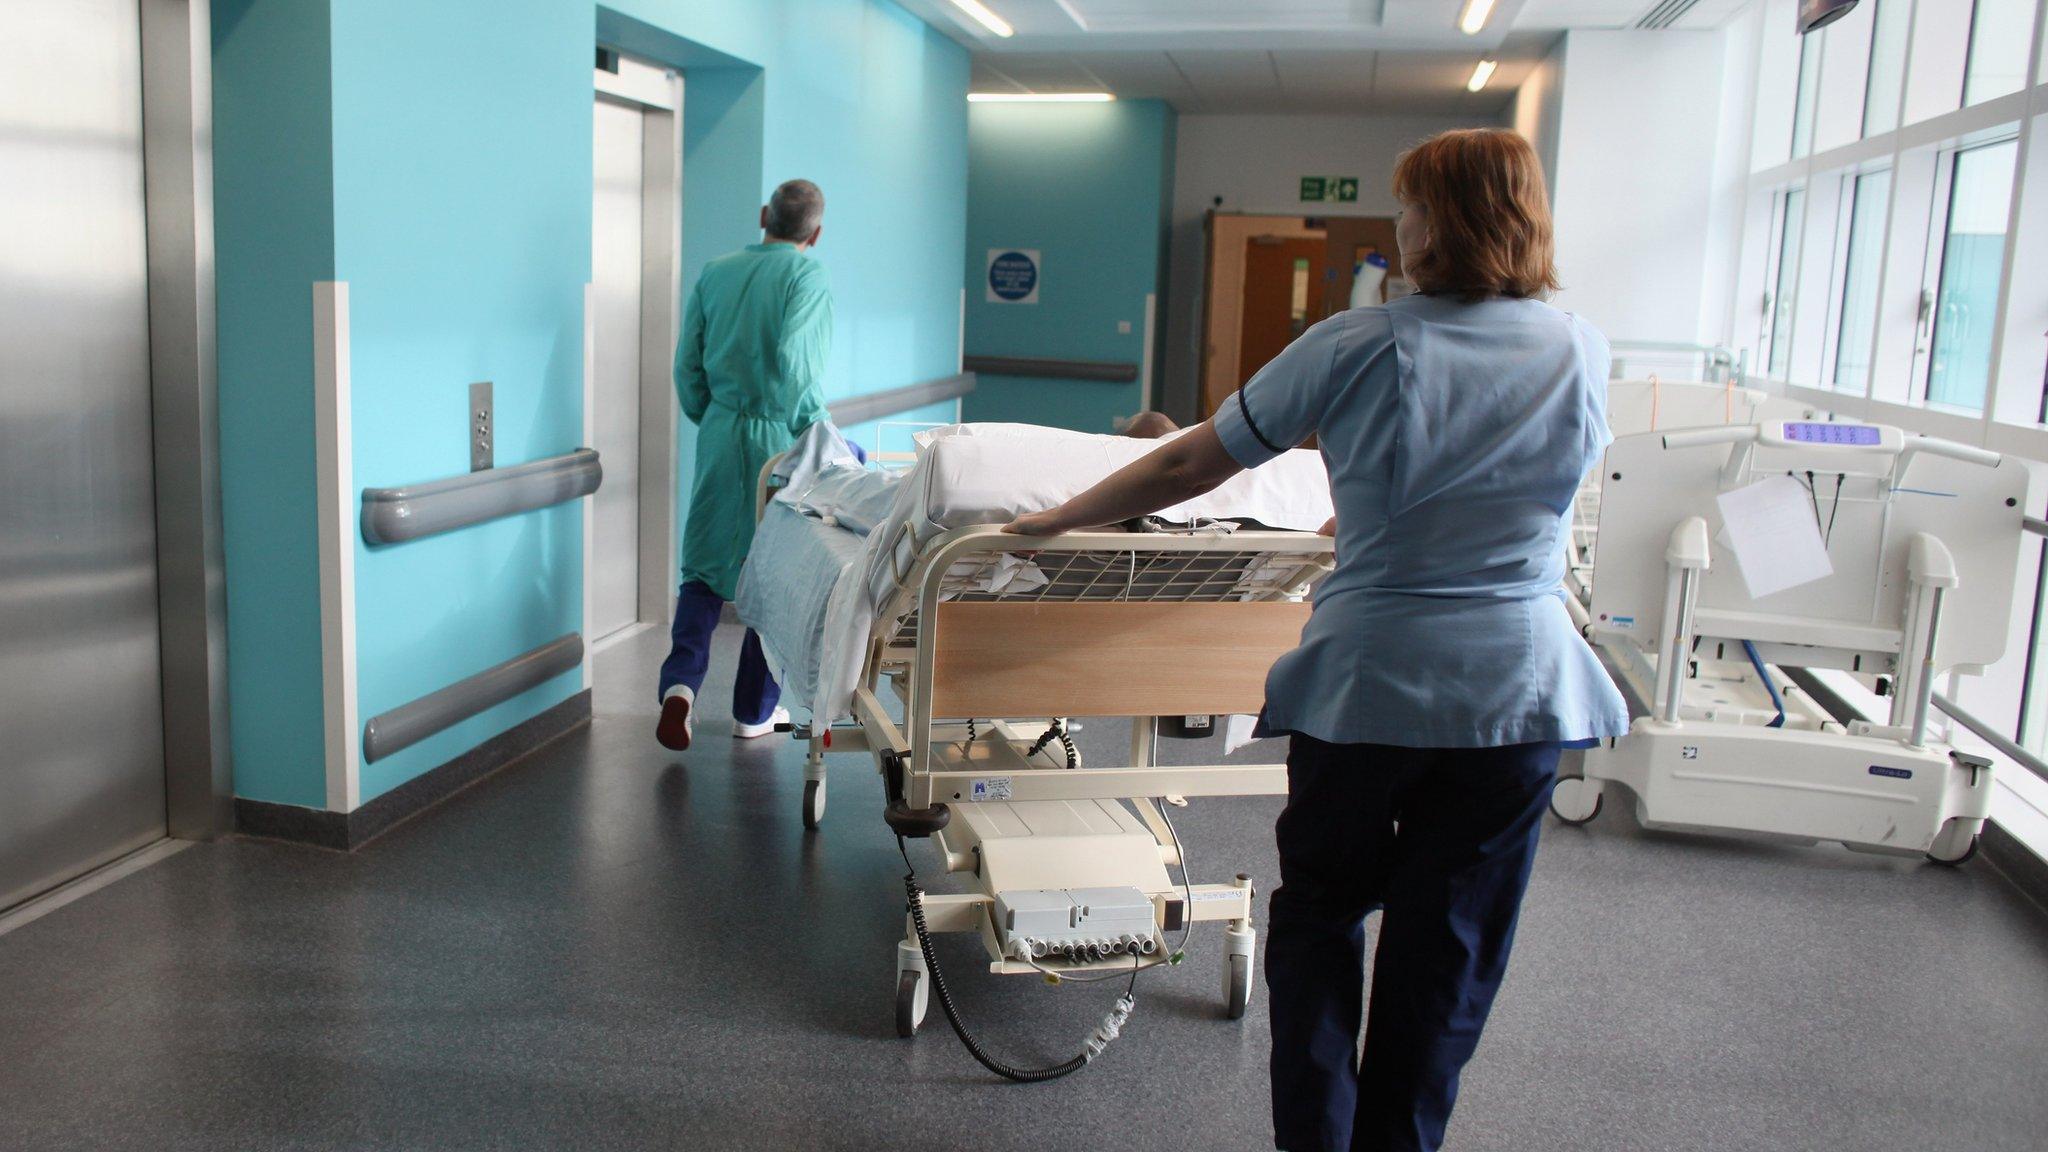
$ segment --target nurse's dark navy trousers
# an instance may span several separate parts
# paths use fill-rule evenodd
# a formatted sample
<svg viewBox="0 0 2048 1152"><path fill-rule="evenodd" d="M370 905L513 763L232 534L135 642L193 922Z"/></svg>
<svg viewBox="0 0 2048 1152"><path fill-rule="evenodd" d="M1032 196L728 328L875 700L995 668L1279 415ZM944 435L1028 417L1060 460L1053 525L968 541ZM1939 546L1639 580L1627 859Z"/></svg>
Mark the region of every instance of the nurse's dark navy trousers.
<svg viewBox="0 0 2048 1152"><path fill-rule="evenodd" d="M1335 745L1297 734L1290 739L1288 802L1276 825L1282 882L1272 895L1266 955L1273 1047L1271 1070L1276 1147L1291 1152L1435 1150L1441 1145L1463 1068L1474 1052L1506 967L1560 751L1555 742L1483 749L1415 749L1367 744ZM1364 918L1376 909L1383 914L1373 963L1369 1014L1364 1010Z"/></svg>
<svg viewBox="0 0 2048 1152"><path fill-rule="evenodd" d="M665 698L671 686L686 685L694 697L701 689L708 672L712 637L726 602L706 584L691 579L680 586L672 628L672 648L660 671L657 700ZM781 690L770 675L757 633L748 628L742 641L734 687L733 717L744 724L761 724L770 718L778 704Z"/></svg>

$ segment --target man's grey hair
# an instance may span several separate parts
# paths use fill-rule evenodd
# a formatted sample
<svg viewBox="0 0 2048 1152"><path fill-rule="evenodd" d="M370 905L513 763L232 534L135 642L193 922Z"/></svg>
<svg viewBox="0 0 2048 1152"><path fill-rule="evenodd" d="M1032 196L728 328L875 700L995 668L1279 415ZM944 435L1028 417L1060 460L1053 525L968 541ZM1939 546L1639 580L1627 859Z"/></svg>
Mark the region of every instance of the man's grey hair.
<svg viewBox="0 0 2048 1152"><path fill-rule="evenodd" d="M824 196L818 186L807 180L795 179L783 183L773 193L767 206L765 230L769 236L776 239L800 242L807 241L821 224L825 205Z"/></svg>

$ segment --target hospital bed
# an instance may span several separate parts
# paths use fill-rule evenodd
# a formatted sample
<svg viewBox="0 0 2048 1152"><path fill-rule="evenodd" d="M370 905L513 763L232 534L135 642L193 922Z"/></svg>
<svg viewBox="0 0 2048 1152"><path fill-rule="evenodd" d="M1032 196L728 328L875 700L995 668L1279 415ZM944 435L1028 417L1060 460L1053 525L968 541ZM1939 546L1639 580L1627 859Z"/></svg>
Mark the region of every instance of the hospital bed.
<svg viewBox="0 0 2048 1152"><path fill-rule="evenodd" d="M1992 795L1990 762L1944 744L1929 724L1930 693L1943 675L1979 673L2005 652L2028 478L2022 467L1993 453L1871 425L1773 419L1754 424L1642 433L1618 438L1605 455L1588 636L1606 651L1622 686L1643 712L1626 735L1585 752L1581 773L1558 782L1552 812L1571 824L1592 820L1611 786L1625 789L1645 827L1737 831L1957 862L1971 855ZM1726 540L1721 495L1788 474L1805 489L1831 572L1817 579L1755 597ZM1891 708L1884 722L1836 719L1786 669L1836 669L1889 694ZM1752 552L1760 573L1772 560Z"/></svg>
<svg viewBox="0 0 2048 1152"><path fill-rule="evenodd" d="M1197 921L1224 925L1223 1000L1228 1017L1245 1013L1252 984L1252 887L1246 876L1194 883L1170 814L1186 797L1285 794L1285 766L1276 764L1160 765L1157 718L1258 712L1270 664L1299 641L1309 585L1334 567L1333 541L1312 531L1329 515L1328 479L1314 453L1293 453L1163 517L1179 530L1081 532L1028 540L999 531L1014 512L1051 506L1154 447L1154 443L1041 431L1047 436L951 436L925 442L884 515L856 513L855 533L843 532L844 502L816 500L790 479L788 499L776 500L778 461L763 471L760 531L739 607L810 711L804 822L814 828L823 817L827 754L867 754L882 778L888 824L901 836L928 836L967 892L912 895L905 939L896 946L896 1022L902 1036L917 1032L933 990L929 935L959 931L980 937L992 972L1083 979L1134 972L1169 961ZM1131 717L1133 734L1126 763L1083 766L1065 727L1070 717ZM804 563L804 536L823 534L835 562ZM824 620L822 651L804 653L809 619ZM819 607L818 584L836 567L835 588Z"/></svg>
<svg viewBox="0 0 2048 1152"><path fill-rule="evenodd" d="M1610 430L1616 438L1640 432L1750 423L1757 419L1768 398L1765 392L1728 383L1667 381L1652 377L1646 379L1612 380L1607 383L1607 417ZM1567 556L1566 584L1574 617L1582 628L1587 624L1585 609L1590 604L1593 572L1597 555L1596 544L1603 468L1596 467L1584 478L1575 501Z"/></svg>

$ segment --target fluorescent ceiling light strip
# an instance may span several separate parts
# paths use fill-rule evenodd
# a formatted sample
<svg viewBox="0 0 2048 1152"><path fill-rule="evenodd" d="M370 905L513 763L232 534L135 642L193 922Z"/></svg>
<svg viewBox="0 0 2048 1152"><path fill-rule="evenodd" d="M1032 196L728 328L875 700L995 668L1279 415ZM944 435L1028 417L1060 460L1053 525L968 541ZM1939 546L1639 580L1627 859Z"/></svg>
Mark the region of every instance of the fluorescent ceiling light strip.
<svg viewBox="0 0 2048 1152"><path fill-rule="evenodd" d="M1495 0L1468 0L1458 23L1462 32L1468 35L1474 35L1481 31L1489 20L1495 6ZM963 0L954 0L955 4L960 4L965 7Z"/></svg>
<svg viewBox="0 0 2048 1152"><path fill-rule="evenodd" d="M1112 92L1026 93L970 92L967 98L970 102L1062 103L1098 103L1115 101Z"/></svg>
<svg viewBox="0 0 2048 1152"><path fill-rule="evenodd" d="M1014 35L1014 28L978 0L952 0L953 5L959 9L996 36L1007 38ZM1474 2L1484 2L1490 7L1493 0L1474 0Z"/></svg>
<svg viewBox="0 0 2048 1152"><path fill-rule="evenodd" d="M1473 73L1466 86L1468 91L1476 93L1484 89L1497 68L1497 61L1491 60L1481 60L1475 68Z"/></svg>

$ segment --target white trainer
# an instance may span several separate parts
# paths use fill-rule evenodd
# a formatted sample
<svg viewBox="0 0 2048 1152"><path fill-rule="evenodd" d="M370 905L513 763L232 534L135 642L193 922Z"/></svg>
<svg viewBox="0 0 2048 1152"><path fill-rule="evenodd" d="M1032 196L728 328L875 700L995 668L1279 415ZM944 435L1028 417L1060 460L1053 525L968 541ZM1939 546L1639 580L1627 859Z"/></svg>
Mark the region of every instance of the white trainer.
<svg viewBox="0 0 2048 1152"><path fill-rule="evenodd" d="M766 720L757 724L748 724L735 721L734 730L734 737L738 739L753 739L773 733L779 725L788 725L792 720L786 708L777 707Z"/></svg>

